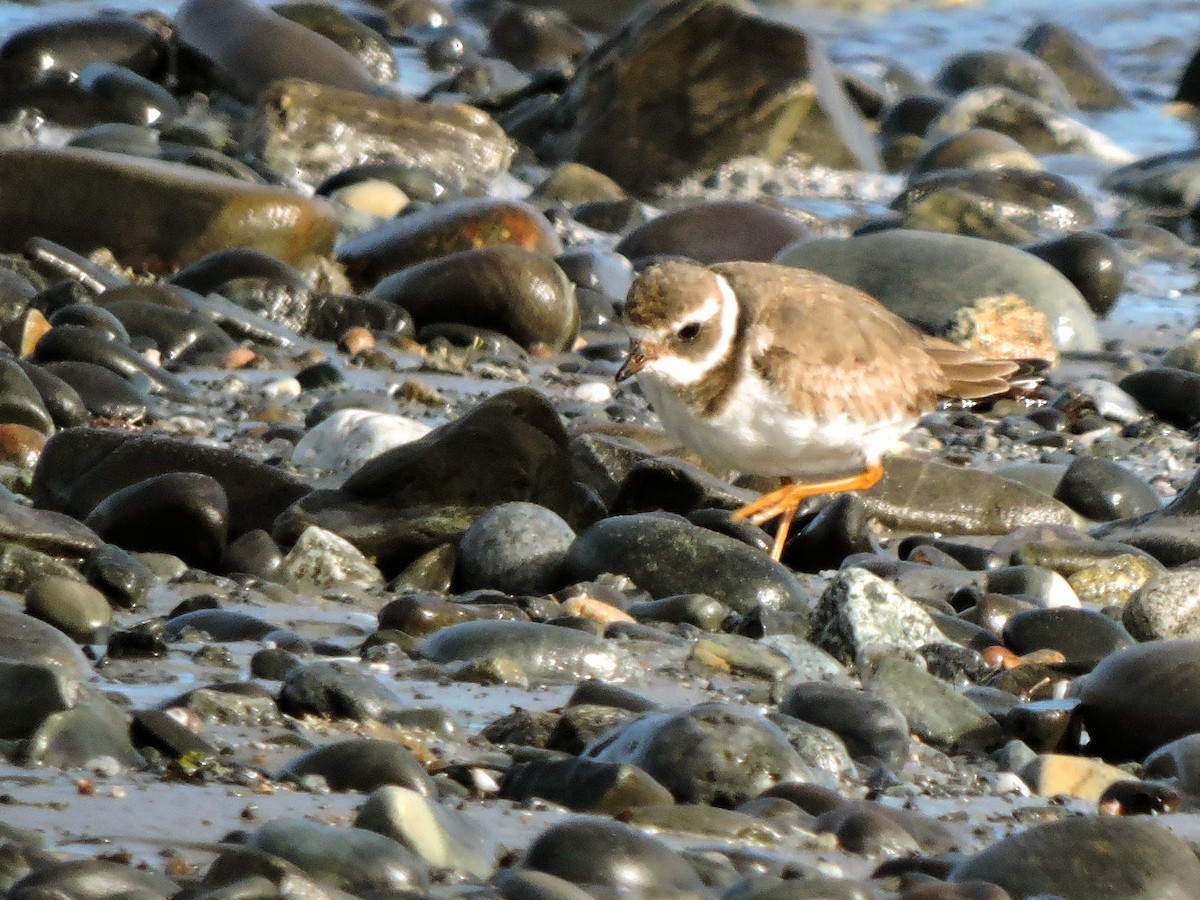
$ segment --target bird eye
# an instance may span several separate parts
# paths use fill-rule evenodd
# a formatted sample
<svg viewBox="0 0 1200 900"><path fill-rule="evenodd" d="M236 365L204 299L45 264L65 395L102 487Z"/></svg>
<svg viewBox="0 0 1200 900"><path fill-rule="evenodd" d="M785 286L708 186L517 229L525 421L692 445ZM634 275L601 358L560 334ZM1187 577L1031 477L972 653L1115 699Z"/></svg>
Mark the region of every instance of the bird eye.
<svg viewBox="0 0 1200 900"><path fill-rule="evenodd" d="M677 331L677 337L684 341L691 341L699 336L701 329L701 324L694 322L685 325Z"/></svg>

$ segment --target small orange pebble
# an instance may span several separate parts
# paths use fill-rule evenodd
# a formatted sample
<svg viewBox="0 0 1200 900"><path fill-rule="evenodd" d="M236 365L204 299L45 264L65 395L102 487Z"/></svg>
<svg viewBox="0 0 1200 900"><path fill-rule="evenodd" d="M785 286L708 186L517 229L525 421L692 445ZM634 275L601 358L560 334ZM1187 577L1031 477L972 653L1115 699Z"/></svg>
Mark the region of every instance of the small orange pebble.
<svg viewBox="0 0 1200 900"><path fill-rule="evenodd" d="M984 648L980 653L987 664L994 669L1010 669L1021 665L1021 658L1003 646L995 645Z"/></svg>
<svg viewBox="0 0 1200 900"><path fill-rule="evenodd" d="M167 860L164 870L167 877L176 880L192 876L198 872L199 868L196 864L190 863L178 856L171 856Z"/></svg>
<svg viewBox="0 0 1200 900"><path fill-rule="evenodd" d="M81 796L94 796L96 793L96 785L94 781L88 778L81 778L76 781L75 785L77 793Z"/></svg>
<svg viewBox="0 0 1200 900"><path fill-rule="evenodd" d="M588 597L574 597L567 600L562 604L564 612L570 615L584 617L605 625L617 622L636 622L629 614L608 603Z"/></svg>
<svg viewBox="0 0 1200 900"><path fill-rule="evenodd" d="M232 350L227 354L223 363L224 368L230 370L243 368L253 362L257 357L255 353L251 348L245 347L239 347Z"/></svg>
<svg viewBox="0 0 1200 900"><path fill-rule="evenodd" d="M339 339L338 344L339 349L349 354L354 355L375 348L376 343L374 335L367 328L360 326L353 326L345 331Z"/></svg>
<svg viewBox="0 0 1200 900"><path fill-rule="evenodd" d="M1019 657L1019 664L1027 664L1060 665L1066 663L1066 657L1062 652L1054 649L1045 648L1029 652Z"/></svg>
<svg viewBox="0 0 1200 900"><path fill-rule="evenodd" d="M0 461L8 462L23 468L30 468L35 464L46 442L45 435L28 426L12 423L0 425Z"/></svg>
<svg viewBox="0 0 1200 900"><path fill-rule="evenodd" d="M50 330L51 326L47 319L39 310L29 309L24 315L20 328L18 353L20 357L25 358L32 354L42 336Z"/></svg>

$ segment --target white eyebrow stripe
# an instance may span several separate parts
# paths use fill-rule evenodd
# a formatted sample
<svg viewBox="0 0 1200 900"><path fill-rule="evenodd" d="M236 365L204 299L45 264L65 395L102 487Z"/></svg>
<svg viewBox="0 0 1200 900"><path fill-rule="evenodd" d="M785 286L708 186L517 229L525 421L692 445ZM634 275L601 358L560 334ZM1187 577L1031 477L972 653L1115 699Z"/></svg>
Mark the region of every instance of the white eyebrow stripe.
<svg viewBox="0 0 1200 900"><path fill-rule="evenodd" d="M720 296L709 298L699 311L705 320L720 312L718 340L703 356L693 361L679 356L665 356L654 360L646 367L648 371L681 385L693 385L716 367L728 354L733 344L737 325L737 298L725 277L716 274ZM682 325L696 320L696 316L690 316L677 324Z"/></svg>

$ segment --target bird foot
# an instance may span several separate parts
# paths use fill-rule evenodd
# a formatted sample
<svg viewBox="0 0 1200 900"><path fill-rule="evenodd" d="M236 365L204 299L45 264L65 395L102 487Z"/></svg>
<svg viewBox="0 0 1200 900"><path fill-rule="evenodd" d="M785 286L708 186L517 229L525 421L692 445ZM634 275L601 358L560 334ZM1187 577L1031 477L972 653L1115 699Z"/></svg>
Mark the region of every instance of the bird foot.
<svg viewBox="0 0 1200 900"><path fill-rule="evenodd" d="M850 476L817 482L793 483L788 479L782 479L785 483L779 488L766 494L733 512L730 517L733 522L747 520L756 525L760 525L777 518L781 520L777 528L771 554L774 560L779 561L793 520L799 505L809 497L838 492L863 490L872 487L882 478L883 472L882 466L876 465Z"/></svg>

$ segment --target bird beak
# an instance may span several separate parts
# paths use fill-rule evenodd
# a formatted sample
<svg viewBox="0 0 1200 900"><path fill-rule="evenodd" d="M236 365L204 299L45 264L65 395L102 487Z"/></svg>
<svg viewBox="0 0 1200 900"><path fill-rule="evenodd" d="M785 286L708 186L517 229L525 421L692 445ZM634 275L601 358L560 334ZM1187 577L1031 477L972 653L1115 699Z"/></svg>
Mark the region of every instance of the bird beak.
<svg viewBox="0 0 1200 900"><path fill-rule="evenodd" d="M658 350L653 345L635 341L631 346L628 356L616 374L615 380L620 383L641 371L658 357Z"/></svg>

